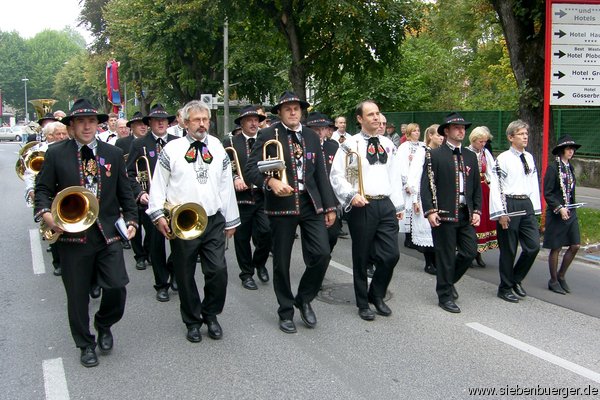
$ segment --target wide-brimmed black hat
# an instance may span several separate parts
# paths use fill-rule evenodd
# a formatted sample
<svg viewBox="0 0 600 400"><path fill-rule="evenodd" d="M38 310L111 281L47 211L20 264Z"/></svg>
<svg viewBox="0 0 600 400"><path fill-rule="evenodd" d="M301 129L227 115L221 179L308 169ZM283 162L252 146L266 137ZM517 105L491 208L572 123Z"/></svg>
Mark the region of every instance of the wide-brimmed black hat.
<svg viewBox="0 0 600 400"><path fill-rule="evenodd" d="M86 99L82 98L75 101L69 112L67 116L62 118L60 122L68 126L74 117L83 116L96 116L98 120L98 123L102 123L108 121L109 118L107 114L100 114L95 107L93 107L90 101Z"/></svg>
<svg viewBox="0 0 600 400"><path fill-rule="evenodd" d="M319 112L314 112L309 114L306 121L306 125L309 127L313 126L318 127L335 127L335 124L330 120L328 116Z"/></svg>
<svg viewBox="0 0 600 400"><path fill-rule="evenodd" d="M162 104L155 104L155 105L151 107L150 112L148 115L143 117L142 120L146 125L149 125L149 119L152 118L160 118L167 119L169 124L175 120L176 116L174 115L169 115L167 111L164 108Z"/></svg>
<svg viewBox="0 0 600 400"><path fill-rule="evenodd" d="M456 112L452 112L446 116L443 123L438 127L437 131L440 135L445 136L444 129L447 127L452 124L465 126L465 128L468 128L473 123L465 121L464 118L457 113Z"/></svg>
<svg viewBox="0 0 600 400"><path fill-rule="evenodd" d="M133 116L126 124L127 127L131 127L131 124L135 122L143 122L143 115L141 112L137 111L138 112L135 112Z"/></svg>
<svg viewBox="0 0 600 400"><path fill-rule="evenodd" d="M52 121L59 121L59 119L55 118L53 114L53 113L48 112L50 113L47 113L41 118L36 122L41 125L43 121L51 120Z"/></svg>
<svg viewBox="0 0 600 400"><path fill-rule="evenodd" d="M271 108L271 113L276 114L279 110L281 105L285 103L292 102L299 102L302 109L306 109L311 105L305 101L300 99L297 95L289 91L285 91L280 97L277 104Z"/></svg>
<svg viewBox="0 0 600 400"><path fill-rule="evenodd" d="M558 155L562 148L571 147L575 149L576 150L581 147L581 145L576 143L572 138L570 135L562 135L558 140L558 141L557 145L553 148L552 153L554 155Z"/></svg>
<svg viewBox="0 0 600 400"><path fill-rule="evenodd" d="M245 117L250 116L254 116L258 117L260 123L266 119L266 116L258 113L258 109L256 106L250 105L245 107L241 110L239 115L234 121L235 125L240 125L241 120Z"/></svg>

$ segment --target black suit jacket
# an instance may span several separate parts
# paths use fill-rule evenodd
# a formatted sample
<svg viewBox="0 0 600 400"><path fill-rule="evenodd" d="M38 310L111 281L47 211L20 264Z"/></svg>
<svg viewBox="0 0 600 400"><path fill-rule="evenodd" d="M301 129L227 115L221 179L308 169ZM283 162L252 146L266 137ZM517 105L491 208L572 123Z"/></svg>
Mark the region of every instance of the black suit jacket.
<svg viewBox="0 0 600 400"><path fill-rule="evenodd" d="M296 170L296 160L293 155L291 134L296 134L286 129L282 124L277 124L268 128L261 130L247 163L244 173L247 180L262 188L265 195L265 212L269 215L300 215L300 206L298 188L298 178ZM335 210L335 197L328 178L319 136L312 130L303 125L301 134L303 141L303 157L304 185L313 202L317 214ZM288 182L294 190L294 195L285 197L277 197L266 185L269 176L258 171L257 162L263 160L263 146L266 141L274 139L276 130L278 134L278 140L282 144ZM269 146L267 150L267 156L276 157L276 146Z"/></svg>
<svg viewBox="0 0 600 400"><path fill-rule="evenodd" d="M339 143L334 140L328 139L323 141L322 146L328 177L330 173L334 157L339 147Z"/></svg>
<svg viewBox="0 0 600 400"><path fill-rule="evenodd" d="M222 143L224 148L231 147L235 149L240 164L238 167L242 174L242 177L249 189L244 191L236 191L237 204L256 204L256 201L263 197L262 190L260 187L257 189L251 190L252 182L248 180L244 172L247 164L250 151L247 145L246 138L241 133L231 137L224 139ZM233 179L235 180L237 175L235 173ZM259 136L257 135L255 139Z"/></svg>
<svg viewBox="0 0 600 400"><path fill-rule="evenodd" d="M544 195L547 205L547 209L555 212L562 206L566 206L563 196L559 179L562 179L559 173L558 165L556 161L555 161L548 164L544 179ZM565 189L570 192L570 204L576 203L575 196L575 184L572 189L566 188ZM574 184L576 181L573 165L569 163L569 168L573 177Z"/></svg>
<svg viewBox="0 0 600 400"><path fill-rule="evenodd" d="M99 215L96 222L107 244L120 240L120 236L114 224L122 214L127 224L137 227L137 207L134 201L129 182L127 178L122 151L117 147L97 140L98 145L96 156L96 161L98 165L98 187ZM77 149L77 143L73 139L60 142L49 147L46 153L42 169L37 177L35 191L35 218L38 222L43 213L50 210L53 199L58 192L70 186L84 186L82 165L80 153ZM87 230L79 233L63 233L58 240L64 242L86 243Z"/></svg>
<svg viewBox="0 0 600 400"><path fill-rule="evenodd" d="M131 146L132 141L134 140L134 136L130 134L129 136L117 139L116 143L115 141L115 146L119 147L123 152L125 156L126 155L128 154Z"/></svg>
<svg viewBox="0 0 600 400"><path fill-rule="evenodd" d="M156 150L156 142L151 132L148 132L145 137L135 138L132 142L129 151L127 163L127 172L135 200L139 201L140 196L145 193L136 179L137 178L136 167L136 160L140 157L144 155L144 147L146 151L146 157L148 158L152 176L153 175L158 158L158 154ZM162 138L168 142L179 138L173 135L167 134L167 136ZM140 162L139 165L140 171L145 170L144 163Z"/></svg>
<svg viewBox="0 0 600 400"><path fill-rule="evenodd" d="M425 216L438 211L441 221L458 222L459 188L459 178L452 151L444 142L439 148L431 150L431 165L434 177L438 206L434 207L428 167L428 159L425 160L421 181L421 199ZM465 198L470 216L474 213L481 214L481 189L478 165L476 155L472 152L463 148L461 153L465 169Z"/></svg>

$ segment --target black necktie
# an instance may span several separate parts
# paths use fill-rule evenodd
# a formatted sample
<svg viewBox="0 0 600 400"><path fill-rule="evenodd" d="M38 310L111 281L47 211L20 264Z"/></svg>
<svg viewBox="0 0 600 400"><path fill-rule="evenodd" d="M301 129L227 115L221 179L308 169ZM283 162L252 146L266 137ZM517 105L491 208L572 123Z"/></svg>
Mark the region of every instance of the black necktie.
<svg viewBox="0 0 600 400"><path fill-rule="evenodd" d="M90 184L94 181L97 174L97 165L94 154L92 149L86 145L85 145L80 148L83 170L84 176Z"/></svg>
<svg viewBox="0 0 600 400"><path fill-rule="evenodd" d="M157 153L160 153L162 150L165 144L165 141L161 138L157 138L156 141L156 149Z"/></svg>
<svg viewBox="0 0 600 400"><path fill-rule="evenodd" d="M116 137L116 134L109 134L109 136L107 138L106 142L109 142L112 138Z"/></svg>
<svg viewBox="0 0 600 400"><path fill-rule="evenodd" d="M85 161L92 160L95 158L93 152L93 150L86 145L85 145L81 147L81 155L82 161Z"/></svg>
<svg viewBox="0 0 600 400"><path fill-rule="evenodd" d="M459 170L462 171L462 159L460 149L459 147L455 147L453 151L453 154L456 155L457 159L457 162Z"/></svg>
<svg viewBox="0 0 600 400"><path fill-rule="evenodd" d="M387 161L387 154L385 150L381 145L378 137L369 137L367 145L367 152L366 157L370 165L374 165L378 160L381 164L385 164Z"/></svg>
<svg viewBox="0 0 600 400"><path fill-rule="evenodd" d="M247 141L249 151L250 150L252 150L254 144L256 139L254 138L249 138Z"/></svg>
<svg viewBox="0 0 600 400"><path fill-rule="evenodd" d="M520 156L521 162L522 162L525 174L528 175L530 172L531 171L529 166L528 165L526 160L525 155L523 152Z"/></svg>

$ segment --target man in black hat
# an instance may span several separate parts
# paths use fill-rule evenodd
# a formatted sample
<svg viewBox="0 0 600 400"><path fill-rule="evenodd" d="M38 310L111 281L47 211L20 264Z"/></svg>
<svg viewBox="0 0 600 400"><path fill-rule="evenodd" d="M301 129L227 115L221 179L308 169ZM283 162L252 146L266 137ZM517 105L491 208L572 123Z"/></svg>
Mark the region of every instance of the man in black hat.
<svg viewBox="0 0 600 400"><path fill-rule="evenodd" d="M427 150L420 190L424 216L427 217L432 228L432 236L436 254L437 278L436 290L441 308L454 314L461 311L454 301L459 297L454 286L468 269L477 254L477 243L475 227L479 225L481 211L481 188L477 158L472 151L462 151L462 142L470 123L457 113L450 113L438 128L438 133L445 137L445 142L439 148Z"/></svg>
<svg viewBox="0 0 600 400"><path fill-rule="evenodd" d="M515 294L523 299L527 294L522 284L540 249L539 227L536 216L541 214L541 204L537 172L533 157L526 149L528 142L528 124L521 120L515 120L508 125L506 132L511 147L497 157L495 170L490 185L490 220L497 220L497 234L500 253L499 262L500 284L498 289L497 296L506 301L515 303L519 301ZM521 245L521 254L515 264L518 243ZM521 211L521 215L509 215Z"/></svg>
<svg viewBox="0 0 600 400"><path fill-rule="evenodd" d="M60 121L72 127L74 139L62 141L48 148L42 169L37 178L35 192L35 222L44 221L49 228L61 234L56 245L60 255L63 281L67 296L69 324L76 346L81 349L81 363L86 367L94 367L99 363L95 351L96 341L89 329L89 294L92 282L97 282L103 289L100 307L94 318L94 325L98 331L98 343L102 352L109 352L114 345L110 327L120 320L124 311L126 292L125 286L129 281L125 267L120 235L115 225L122 213L127 225L127 236L130 240L135 234L137 226L136 207L126 173L122 150L95 139L97 124L107 120L106 114L99 114L88 100L80 99L75 102L69 115ZM63 232L56 224L50 207L58 192L70 186L83 186L96 195L99 203L99 212L96 222L80 234Z"/></svg>
<svg viewBox="0 0 600 400"><path fill-rule="evenodd" d="M330 250L328 244L327 228L335 222L335 200L328 178L318 135L312 130L301 125L302 111L308 107L308 103L291 92L285 92L270 112L279 114L281 122L262 130L255 143L244 172L248 181L263 189L265 196L265 212L269 217L272 235L273 249L273 281L275 293L279 304L279 328L286 333L296 333L296 328L293 320L294 306L299 308L302 320L310 328L316 326L317 320L310 303L317 295L330 260ZM292 292L289 274L291 255L296 229L300 224L303 253L306 268L301 278L296 297ZM257 163L263 160L263 145L270 140L276 141L265 149L267 157L277 157L277 152L285 165L278 178L260 170Z"/></svg>
<svg viewBox="0 0 600 400"><path fill-rule="evenodd" d="M142 122L150 127L150 132L144 136L133 140L130 149L127 161L127 172L136 201L142 209L146 209L149 201L149 192L151 188L151 181L159 155L166 143L178 138L167 133L168 125L176 118L167 112L161 104L156 104L151 108L150 113L142 118ZM169 280L173 273L172 263L168 262L165 247L165 238L156 231L155 227L148 227L147 233L150 237L150 257L155 280L156 299L162 303L170 300L168 289L176 290L177 286L174 279ZM146 170L146 163L142 157L146 157L151 171Z"/></svg>
<svg viewBox="0 0 600 400"><path fill-rule="evenodd" d="M234 122L241 126L241 132L224 140L222 145L227 148L228 154L232 158L231 149L236 152L238 165L235 159L230 160L234 166L233 179L240 216L241 225L237 227L234 239L236 258L241 271L239 276L245 289L252 290L259 289L253 278L255 270L260 281L264 283L269 281L269 276L266 265L271 247L271 238L268 218L264 212L264 196L261 188L257 187L247 180L243 173L246 167L249 155L256 141L259 125L266 117L258 113L257 106L246 106L241 110L239 115ZM250 241L254 243L255 250L253 255Z"/></svg>

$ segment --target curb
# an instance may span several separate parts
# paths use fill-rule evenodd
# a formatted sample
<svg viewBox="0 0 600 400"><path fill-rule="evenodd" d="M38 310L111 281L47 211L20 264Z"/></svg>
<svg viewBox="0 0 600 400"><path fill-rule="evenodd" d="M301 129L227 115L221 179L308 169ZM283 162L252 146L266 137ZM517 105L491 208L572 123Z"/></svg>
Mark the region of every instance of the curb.
<svg viewBox="0 0 600 400"><path fill-rule="evenodd" d="M581 245L580 249L574 259L574 261L596 266L600 267L600 243L593 243L595 244ZM540 248L539 256L546 261L548 259L549 249Z"/></svg>

